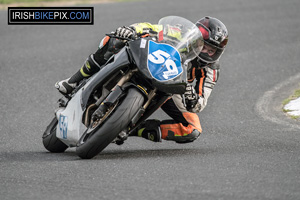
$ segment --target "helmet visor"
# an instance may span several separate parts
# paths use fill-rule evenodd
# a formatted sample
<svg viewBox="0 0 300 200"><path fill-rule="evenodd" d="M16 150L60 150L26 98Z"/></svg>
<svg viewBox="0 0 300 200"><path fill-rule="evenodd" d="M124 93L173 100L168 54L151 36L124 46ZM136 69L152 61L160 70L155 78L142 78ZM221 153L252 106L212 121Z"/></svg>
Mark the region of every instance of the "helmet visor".
<svg viewBox="0 0 300 200"><path fill-rule="evenodd" d="M204 40L204 45L207 46L215 51L213 55L209 54L210 53L204 52L203 51L199 54L199 58L203 61L207 63L212 63L216 61L220 58L224 51L224 48L221 48L211 44L205 41Z"/></svg>

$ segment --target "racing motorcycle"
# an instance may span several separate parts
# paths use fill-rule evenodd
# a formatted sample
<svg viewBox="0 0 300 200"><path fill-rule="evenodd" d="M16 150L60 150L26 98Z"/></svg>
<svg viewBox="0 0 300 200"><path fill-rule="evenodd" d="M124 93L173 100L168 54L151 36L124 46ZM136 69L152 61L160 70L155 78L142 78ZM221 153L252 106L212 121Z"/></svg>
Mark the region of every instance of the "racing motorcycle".
<svg viewBox="0 0 300 200"><path fill-rule="evenodd" d="M169 16L160 19L158 25L161 25L162 31L153 36L135 39L128 39L117 37L121 40L126 40L125 45L118 53L112 56L101 70L91 77L81 82L69 96L65 96L58 100L59 105L55 112L55 116L51 122L47 127L42 137L44 146L49 152L64 152L68 147L76 147L76 154L83 159L90 159L97 155L111 143L122 144L132 132L167 100L174 94L184 94L187 83L187 63L198 55L203 47L203 40L202 35L198 28L191 22L184 18L176 16ZM173 28L180 30L180 34L176 37L171 36L167 31ZM113 34L109 37L116 37Z"/></svg>

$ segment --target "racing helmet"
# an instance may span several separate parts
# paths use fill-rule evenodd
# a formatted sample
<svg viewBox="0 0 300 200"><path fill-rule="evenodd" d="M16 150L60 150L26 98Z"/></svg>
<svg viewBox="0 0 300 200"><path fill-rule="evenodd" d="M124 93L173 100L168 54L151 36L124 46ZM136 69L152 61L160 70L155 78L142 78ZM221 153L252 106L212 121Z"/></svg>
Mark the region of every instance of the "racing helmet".
<svg viewBox="0 0 300 200"><path fill-rule="evenodd" d="M228 32L226 27L221 21L217 19L212 17L207 16L203 18L202 18L196 22L196 26L198 27L202 34L204 40L204 44L216 49L216 51L214 55L210 56L206 53L201 52L199 55L200 60L207 63L213 63L219 59L223 53L227 44L228 40Z"/></svg>

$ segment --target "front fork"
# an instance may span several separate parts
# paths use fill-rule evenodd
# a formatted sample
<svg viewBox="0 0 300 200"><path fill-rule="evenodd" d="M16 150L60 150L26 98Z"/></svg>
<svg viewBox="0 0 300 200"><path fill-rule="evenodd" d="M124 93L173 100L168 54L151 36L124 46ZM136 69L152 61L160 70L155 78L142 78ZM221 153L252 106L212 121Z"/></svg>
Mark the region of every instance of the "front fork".
<svg viewBox="0 0 300 200"><path fill-rule="evenodd" d="M104 100L102 98L98 99L96 103L91 106L94 107L98 107L93 113L91 119L87 121L88 117L86 115L86 120L85 122L86 126L91 126L92 129L95 126L97 126L102 123L109 114L106 113L109 113L114 109L117 104L117 103L124 93L122 87L130 80L134 73L138 71L136 68L135 70L131 70L125 74L123 76L114 87L107 96ZM145 111L150 104L153 99L156 95L156 89L155 89L153 90L152 90L148 93L143 92L146 97L147 95L147 100L144 105L144 106L140 108L136 115L132 118L132 124L135 128L136 124L144 114ZM127 139L128 135L128 131L124 129L116 139L114 142L118 144L121 144ZM142 90L140 91L145 91L140 85L136 88ZM90 121L90 123L87 122Z"/></svg>
<svg viewBox="0 0 300 200"><path fill-rule="evenodd" d="M126 74L124 74L124 75L114 87L108 95L103 101L100 98L94 105L98 107L95 111L92 116L92 121L101 120L99 119L103 118L109 109L110 108L117 103L120 98L122 97L123 93L122 87L125 83L129 81L133 75L137 70L131 70Z"/></svg>

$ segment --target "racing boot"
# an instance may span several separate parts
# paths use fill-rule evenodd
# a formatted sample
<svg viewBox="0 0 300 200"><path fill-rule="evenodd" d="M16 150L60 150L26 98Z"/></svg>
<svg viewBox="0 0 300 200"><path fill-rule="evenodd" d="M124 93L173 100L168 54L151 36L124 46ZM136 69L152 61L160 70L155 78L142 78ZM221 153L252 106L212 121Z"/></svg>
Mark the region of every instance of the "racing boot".
<svg viewBox="0 0 300 200"><path fill-rule="evenodd" d="M140 125L136 130L129 134L131 135L128 136L135 136L142 137L148 140L150 140L154 142L160 142L162 141L161 136L162 136L160 126L160 121L158 120L150 119L152 120L147 120Z"/></svg>
<svg viewBox="0 0 300 200"><path fill-rule="evenodd" d="M83 75L82 75L79 70L78 72L73 75L73 76L69 78L55 83L55 88L57 88L59 92L63 94L64 95L70 94L75 88L78 84L78 83L84 79Z"/></svg>
<svg viewBox="0 0 300 200"><path fill-rule="evenodd" d="M55 86L59 91L61 93L64 95L70 94L81 81L87 78L88 78L96 73L101 69L100 64L99 64L96 62L94 57L98 55L96 54L101 54L101 49L99 49L95 54L91 54L86 60L83 65L74 75L67 79L60 81L55 84Z"/></svg>

